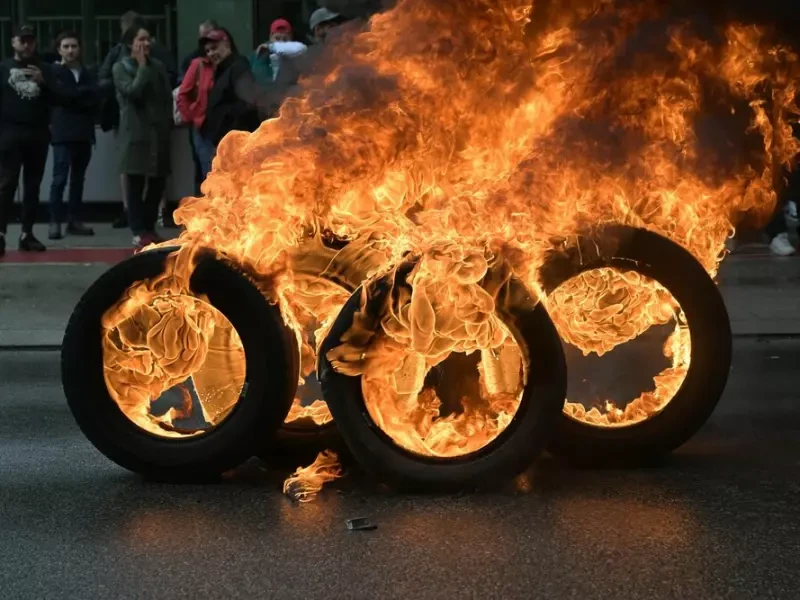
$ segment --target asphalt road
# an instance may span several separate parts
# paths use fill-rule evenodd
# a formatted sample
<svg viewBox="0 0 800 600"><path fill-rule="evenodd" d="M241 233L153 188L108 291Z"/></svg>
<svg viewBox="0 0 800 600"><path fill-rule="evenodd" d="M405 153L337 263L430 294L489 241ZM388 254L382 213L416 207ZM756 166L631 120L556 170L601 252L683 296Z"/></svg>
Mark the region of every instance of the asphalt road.
<svg viewBox="0 0 800 600"><path fill-rule="evenodd" d="M480 495L436 496L397 496L354 472L310 503L296 506L279 493L284 473L249 464L223 484L203 486L176 486L146 483L111 464L81 436L65 406L58 382L58 356L53 353L0 353L0 588L3 598L257 598L615 598L799 598L800 589L800 340L760 341L740 337L736 343L733 375L717 412L702 432L661 467L636 470L574 470L547 458L507 489ZM369 532L347 532L345 519L361 516L373 518L379 529Z"/></svg>

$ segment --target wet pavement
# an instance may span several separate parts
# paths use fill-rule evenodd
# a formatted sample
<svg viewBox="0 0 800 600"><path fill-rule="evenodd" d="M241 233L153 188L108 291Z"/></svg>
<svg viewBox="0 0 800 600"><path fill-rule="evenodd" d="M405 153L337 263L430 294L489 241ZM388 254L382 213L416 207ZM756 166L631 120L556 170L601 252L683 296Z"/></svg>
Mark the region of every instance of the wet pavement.
<svg viewBox="0 0 800 600"><path fill-rule="evenodd" d="M398 496L353 471L308 505L296 505L280 494L280 484L287 471L269 471L253 461L221 485L185 486L145 483L108 462L80 434L65 405L58 382L58 354L50 352L0 352L0 586L4 598L164 598L168 597L385 598L479 597L490 598L800 598L800 444L800 341L740 338L735 341L734 367L728 389L714 417L699 435L661 466L634 470L575 470L547 458L507 489L491 493L444 496ZM345 520L365 516L379 525L376 531L349 532Z"/></svg>

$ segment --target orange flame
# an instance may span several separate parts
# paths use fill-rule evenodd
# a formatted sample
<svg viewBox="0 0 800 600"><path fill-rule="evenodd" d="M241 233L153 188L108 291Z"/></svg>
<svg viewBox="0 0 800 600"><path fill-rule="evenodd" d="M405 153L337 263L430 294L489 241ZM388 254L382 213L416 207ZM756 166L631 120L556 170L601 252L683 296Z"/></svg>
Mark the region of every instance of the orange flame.
<svg viewBox="0 0 800 600"><path fill-rule="evenodd" d="M773 212L782 175L800 149L790 127L797 114L798 55L773 43L766 28L734 23L719 28L719 42L704 39L685 21L660 27L657 35L642 35L642 29L670 16L654 3L601 0L531 4L530 0L400 0L393 9L374 17L365 31L348 31L326 48L327 61L300 82L301 91L254 133L232 132L221 143L201 198L186 199L177 214L184 249L212 245L275 284L265 292L278 303L301 341L304 374L312 372L317 343L348 294L332 274L350 273L358 284L397 265L408 252L422 258L413 276L413 290L381 321L385 358L368 351L338 358L341 367L359 373L380 390L367 405L383 426L392 421L401 444L427 454L443 455L472 446L457 437L489 430L481 423L505 421L515 411L484 410L436 430L436 396L418 391L419 375L454 353L498 351L509 337L494 314L496 299L479 284L489 268L502 261L537 294L540 269L548 254L597 225L612 223L648 228L686 247L713 276L724 255L724 242L744 219L764 222ZM547 300L564 338L587 352L605 353L659 323L676 319L676 330L665 350L674 366L655 380L656 388L625 409L609 406L585 418L606 424L629 423L664 406L688 367L689 337L673 300L654 281L602 271L576 278ZM339 251L322 242L331 237L349 244ZM207 337L206 322L198 317L192 331ZM410 374L397 378L387 371L399 366Z"/></svg>
<svg viewBox="0 0 800 600"><path fill-rule="evenodd" d="M284 483L282 492L297 502L303 503L310 502L321 491L324 484L341 477L342 472L337 453L327 450L319 453L313 464L307 467L299 467Z"/></svg>

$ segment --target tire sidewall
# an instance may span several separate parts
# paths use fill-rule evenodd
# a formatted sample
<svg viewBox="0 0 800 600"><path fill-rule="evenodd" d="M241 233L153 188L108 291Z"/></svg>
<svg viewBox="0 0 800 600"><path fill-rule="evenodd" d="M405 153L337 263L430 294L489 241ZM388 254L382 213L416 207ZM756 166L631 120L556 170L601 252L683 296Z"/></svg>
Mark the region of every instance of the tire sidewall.
<svg viewBox="0 0 800 600"><path fill-rule="evenodd" d="M173 247L141 253L113 267L92 285L78 304L67 327L62 348L62 382L69 406L79 426L92 443L111 460L131 471L156 477L180 478L219 474L236 466L251 456L259 440L274 433L288 413L297 378L290 352L297 352L277 310L238 269L208 254L200 255L191 280L192 292L207 295L209 302L229 320L239 335L245 349L246 363L245 386L238 402L229 416L209 433L187 439L161 438L144 431L127 418L108 393L103 372L102 317L122 296L132 284L161 275Z"/></svg>

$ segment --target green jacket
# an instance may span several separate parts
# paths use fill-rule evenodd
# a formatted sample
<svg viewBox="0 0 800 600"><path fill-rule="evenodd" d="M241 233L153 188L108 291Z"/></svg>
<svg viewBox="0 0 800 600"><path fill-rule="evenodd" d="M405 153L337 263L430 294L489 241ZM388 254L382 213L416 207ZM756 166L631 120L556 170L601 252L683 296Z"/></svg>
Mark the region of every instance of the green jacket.
<svg viewBox="0 0 800 600"><path fill-rule="evenodd" d="M170 172L170 141L173 118L172 93L167 72L162 62L150 57L146 65L140 67L132 57L126 55L116 63L111 71L120 108L119 149L120 173L153 176L167 176Z"/></svg>

